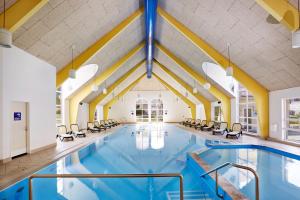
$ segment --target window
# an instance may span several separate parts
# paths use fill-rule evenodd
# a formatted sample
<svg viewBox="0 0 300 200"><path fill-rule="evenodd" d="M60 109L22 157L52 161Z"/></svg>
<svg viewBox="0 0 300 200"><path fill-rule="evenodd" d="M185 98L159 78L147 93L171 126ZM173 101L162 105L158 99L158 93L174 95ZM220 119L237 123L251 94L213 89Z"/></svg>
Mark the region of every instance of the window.
<svg viewBox="0 0 300 200"><path fill-rule="evenodd" d="M94 115L94 121L98 121L98 112L96 108Z"/></svg>
<svg viewBox="0 0 300 200"><path fill-rule="evenodd" d="M162 100L158 99L153 99L151 102L151 122L163 122L163 104Z"/></svg>
<svg viewBox="0 0 300 200"><path fill-rule="evenodd" d="M298 142L300 142L300 98L295 98L293 99L286 99L284 103L284 112L285 114L283 120L283 132L285 136L285 139L288 140Z"/></svg>
<svg viewBox="0 0 300 200"><path fill-rule="evenodd" d="M148 104L147 100L143 99L139 99L138 101L137 99L136 106L136 122L148 122L149 120Z"/></svg>
<svg viewBox="0 0 300 200"><path fill-rule="evenodd" d="M245 131L251 133L258 133L258 128L257 115L256 104L254 98L254 97L247 89L240 85L239 86L239 120L243 127L243 131Z"/></svg>
<svg viewBox="0 0 300 200"><path fill-rule="evenodd" d="M60 87L56 92L56 125L61 125L62 123L62 112L61 95L62 93Z"/></svg>
<svg viewBox="0 0 300 200"><path fill-rule="evenodd" d="M214 121L219 122L223 121L224 119L223 118L223 114L221 109L221 105L216 105L218 106L214 106Z"/></svg>

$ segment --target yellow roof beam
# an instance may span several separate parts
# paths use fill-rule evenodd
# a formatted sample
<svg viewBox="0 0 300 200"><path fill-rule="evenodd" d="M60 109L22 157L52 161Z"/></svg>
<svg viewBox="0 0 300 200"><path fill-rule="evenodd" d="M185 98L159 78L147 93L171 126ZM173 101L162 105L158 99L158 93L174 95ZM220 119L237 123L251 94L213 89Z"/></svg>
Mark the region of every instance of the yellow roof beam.
<svg viewBox="0 0 300 200"><path fill-rule="evenodd" d="M182 69L194 79L202 85L204 85L207 81L202 75L194 70L183 61L157 42L156 45L156 47L172 60ZM211 94L222 102L222 110L224 118L224 120L230 124L231 122L231 105L230 98L221 91L215 87L216 86L211 85L211 88L207 91L211 93Z"/></svg>
<svg viewBox="0 0 300 200"><path fill-rule="evenodd" d="M258 119L259 123L260 133L263 138L267 138L269 134L269 97L268 90L264 87L233 63L232 64L233 69L234 75L233 73L234 78L246 87L255 98L258 114ZM228 67L229 60L225 57L210 45L180 22L166 12L160 8L158 8L159 15L177 30L189 40L204 53L218 64L225 69ZM230 117L230 108L227 113L228 117ZM227 112L223 108L223 113Z"/></svg>
<svg viewBox="0 0 300 200"><path fill-rule="evenodd" d="M91 93L92 93L92 86L93 84L97 85L101 84L115 72L124 64L138 52L145 46L145 45L144 41L134 48L119 60L116 62L111 66L106 69L100 74L91 82L87 84L82 88L80 88L70 100L69 105L69 114L70 124L75 123L76 123L77 119L78 111L78 107L79 103L83 100Z"/></svg>
<svg viewBox="0 0 300 200"><path fill-rule="evenodd" d="M107 88L107 94L103 94L103 93L100 94L89 103L89 120L92 121L94 120L94 115L96 108L97 105L106 97L112 93L114 89L122 83L131 75L144 64L145 64L145 60L143 60L136 65L123 75L115 82Z"/></svg>
<svg viewBox="0 0 300 200"><path fill-rule="evenodd" d="M165 87L173 93L187 104L191 110L191 114L192 118L196 119L196 105L191 101L187 98L174 88L163 80L157 75L154 73L153 72L153 76L157 78Z"/></svg>
<svg viewBox="0 0 300 200"><path fill-rule="evenodd" d="M256 2L278 21L282 23L284 25L291 31L295 31L300 28L299 27L299 13L297 9L286 0L256 0Z"/></svg>
<svg viewBox="0 0 300 200"><path fill-rule="evenodd" d="M41 8L50 0L19 0L6 10L6 20L5 25L6 23L6 29L7 29L11 32L15 31L21 26ZM3 24L3 11L0 16L0 24Z"/></svg>
<svg viewBox="0 0 300 200"><path fill-rule="evenodd" d="M111 108L111 106L117 102L117 100L121 98L131 90L141 79L145 77L146 73L143 73L143 74L129 85L123 90L115 97L113 98L107 103L103 106L103 111L104 119L106 120L108 119L109 111Z"/></svg>
<svg viewBox="0 0 300 200"><path fill-rule="evenodd" d="M178 83L188 91L201 102L204 106L205 113L206 119L206 120L210 121L211 119L211 102L205 98L205 97L198 93L196 94L193 93L193 88L183 80L170 70L162 64L156 60L154 60L154 64L155 62L159 67L160 68L166 73L170 76Z"/></svg>
<svg viewBox="0 0 300 200"><path fill-rule="evenodd" d="M143 8L140 8L124 20L109 32L105 34L105 35L92 45L84 51L73 60L73 65L74 69L78 69L85 63L102 49L113 39L118 35L137 19L143 14ZM72 69L72 61L65 66L57 73L56 86L57 88L68 78L70 69Z"/></svg>

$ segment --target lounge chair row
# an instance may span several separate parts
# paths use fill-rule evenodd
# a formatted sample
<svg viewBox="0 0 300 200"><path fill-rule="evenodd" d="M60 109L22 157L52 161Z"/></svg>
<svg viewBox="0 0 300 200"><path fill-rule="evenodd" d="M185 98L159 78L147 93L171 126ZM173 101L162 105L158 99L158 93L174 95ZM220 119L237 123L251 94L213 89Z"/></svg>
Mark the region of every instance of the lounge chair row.
<svg viewBox="0 0 300 200"><path fill-rule="evenodd" d="M90 131L91 133L100 132L103 130L105 131L106 129L114 127L120 125L120 123L115 120L111 119L108 120L101 120L99 123L98 121L90 122L87 123L87 129L80 129L78 125L79 124L71 124L70 126L70 130L69 132L66 126L67 125L60 125L56 128L58 128L58 133L56 137L60 139L61 141L68 140L74 140L74 136L75 138L80 137L86 137L86 132L84 131Z"/></svg>
<svg viewBox="0 0 300 200"><path fill-rule="evenodd" d="M100 120L100 123L99 121L89 122L87 124L87 131L89 131L93 133L95 132L99 132L103 130L104 130L120 125L120 123L118 121L111 119L107 120Z"/></svg>
<svg viewBox="0 0 300 200"><path fill-rule="evenodd" d="M242 125L239 123L233 123L231 129L228 129L228 123L226 122L217 122L211 121L207 123L207 120L193 119L189 118L182 122L181 123L181 124L188 127L195 128L196 130L207 131L211 131L213 135L221 134L222 135L226 133L226 138L232 137L235 138L239 138L242 134Z"/></svg>
<svg viewBox="0 0 300 200"><path fill-rule="evenodd" d="M58 129L58 133L56 137L60 139L61 141L68 140L74 140L74 137L86 137L86 133L81 129L80 130L78 124L71 124L70 127L70 131L68 131L66 125L61 125L57 127Z"/></svg>

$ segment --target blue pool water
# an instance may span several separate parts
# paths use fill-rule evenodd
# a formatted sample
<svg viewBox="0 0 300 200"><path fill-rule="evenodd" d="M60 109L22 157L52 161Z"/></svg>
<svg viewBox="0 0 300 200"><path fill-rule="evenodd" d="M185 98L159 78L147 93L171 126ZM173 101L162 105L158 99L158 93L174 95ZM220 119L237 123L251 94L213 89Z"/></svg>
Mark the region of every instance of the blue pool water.
<svg viewBox="0 0 300 200"><path fill-rule="evenodd" d="M237 148L235 147L217 148L208 150L198 155L213 168L226 162L231 162L246 165L252 168L258 173L260 182L260 199L269 200L295 200L300 199L300 161L298 160L298 156L293 156L275 149L260 147L262 146L242 145ZM251 172L228 167L219 171L229 182L230 182L250 199L255 199L254 187L255 183L254 177Z"/></svg>
<svg viewBox="0 0 300 200"><path fill-rule="evenodd" d="M193 135L175 126L169 125L158 126L150 125L126 125L112 134L96 141L92 144L70 155L39 171L40 174L72 174L76 173L87 174L113 174L136 173L181 173L184 177L184 188L186 199L217 199L200 177L196 176L193 168L187 165L186 158L188 152L200 149L205 147L208 141L201 137ZM178 178L148 178L136 179L132 178L128 179L68 179L59 178L55 179L34 179L33 184L33 189L34 199L102 199L154 199L177 199L179 188L179 182ZM27 180L26 179L0 193L0 199L27 199L28 195Z"/></svg>

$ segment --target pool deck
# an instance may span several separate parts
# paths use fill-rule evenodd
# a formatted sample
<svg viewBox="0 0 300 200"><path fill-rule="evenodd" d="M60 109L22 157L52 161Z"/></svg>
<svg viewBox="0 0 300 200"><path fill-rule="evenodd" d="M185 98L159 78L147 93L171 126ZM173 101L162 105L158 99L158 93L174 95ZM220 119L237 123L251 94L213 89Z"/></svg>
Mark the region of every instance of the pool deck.
<svg viewBox="0 0 300 200"><path fill-rule="evenodd" d="M298 147L278 142L270 140L266 140L262 139L259 137L255 136L251 136L244 134L238 139L226 139L225 134L223 135L212 135L211 132L205 132L197 130L193 128L186 127L182 125L177 125L177 127L179 127L183 129L196 134L197 135L201 135L208 139L215 140L220 140L232 143L233 144L249 144L260 145L269 147L277 149L290 153L295 154L300 156L300 147Z"/></svg>
<svg viewBox="0 0 300 200"><path fill-rule="evenodd" d="M57 146L31 154L29 154L13 159L13 160L3 164L0 164L0 190L1 190L18 181L28 176L47 165L72 152L77 150L82 147L87 145L100 138L105 136L122 127L122 125L108 130L104 133L89 133L86 138L77 138L72 142L61 142L57 139ZM225 136L219 135L213 135L209 132L196 131L196 130L192 128L188 128L181 125L176 125L176 126L193 133L197 135L201 135L208 139L230 141L228 142L239 144L254 144L267 146L282 150L291 153L295 154L300 155L300 148L280 143L267 140L263 140L258 137L256 137L245 135L241 136L238 140L234 139L226 139Z"/></svg>

